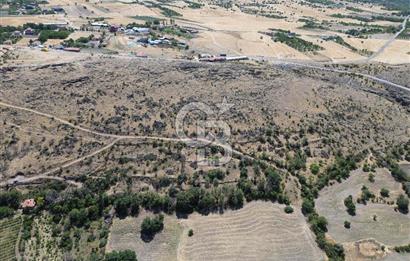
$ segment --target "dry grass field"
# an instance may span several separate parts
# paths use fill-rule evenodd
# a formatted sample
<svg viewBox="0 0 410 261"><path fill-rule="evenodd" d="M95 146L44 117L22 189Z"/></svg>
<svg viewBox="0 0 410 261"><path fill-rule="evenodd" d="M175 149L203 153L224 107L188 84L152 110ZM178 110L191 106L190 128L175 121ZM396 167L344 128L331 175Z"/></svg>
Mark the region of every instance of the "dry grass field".
<svg viewBox="0 0 410 261"><path fill-rule="evenodd" d="M114 219L111 228L106 250L107 252L130 249L135 251L138 256L138 260L157 261L168 261L177 260L177 249L180 242L183 230L178 220L173 216L165 216L164 225L164 230L159 234L155 236L153 240L149 242L145 242L141 239L140 226L145 216L153 216L150 214L143 211L137 218L129 217L125 219Z"/></svg>
<svg viewBox="0 0 410 261"><path fill-rule="evenodd" d="M142 260L193 260L272 260L325 260L324 255L315 244L313 236L299 210L291 214L285 214L281 205L265 202L253 202L248 204L242 209L234 211L228 211L223 214L211 214L207 216L203 216L196 214L190 215L188 219L177 219L172 216L165 216L164 231L159 234L150 242L146 243L140 239L139 226L145 214L140 214L138 218L127 218L123 220L115 219L111 229L107 251L126 249L131 249L138 253L138 258ZM194 236L188 237L188 229L193 229Z"/></svg>
<svg viewBox="0 0 410 261"><path fill-rule="evenodd" d="M342 256L343 247L346 261L390 260L395 261L409 260L410 255L393 252L393 247L410 244L410 215L395 210L397 196L404 194L405 177L398 183L388 169L398 164L410 176L410 77L410 41L404 37L394 39L405 17L381 6L354 1L302 0L285 1L267 0L214 1L202 0L198 6L189 1L75 0L49 0L45 7L62 6L66 14L44 15L7 15L0 18L0 25L20 26L26 23L64 22L70 26L71 46L80 46L82 50L52 48L64 39L51 39L36 47L27 47L35 37L24 37L16 43L3 44L0 65L0 214L20 213L22 199L32 198L36 201L30 226L23 223L24 238L20 246L20 255L27 260L104 260L104 254L131 249L142 261L327 260L331 256ZM198 122L222 121L229 130L228 145L214 143L204 148L207 158L217 162L226 155L225 148L231 146L232 158L228 163L216 166L204 166L197 163L197 149L189 147L176 131L179 112L195 101L209 106L212 116L198 110L190 111L184 122L183 132L192 139L198 136ZM0 261L13 259L21 219L0 220ZM165 213L164 228L148 242L141 238L141 225L145 217L152 217L160 212ZM248 55L249 61L204 62L197 59L203 53L219 56ZM363 184L377 196L365 205L357 203ZM356 207L356 216L347 214L344 200L351 194ZM111 31L129 24L128 28L149 27L150 33L124 31ZM210 140L223 134L216 127L205 130ZM364 169L364 162L369 162L374 175L374 183ZM97 21L116 26L100 29L90 23ZM9 190L21 198L9 205ZM381 198L381 188L389 189L389 197ZM91 47L90 41L100 43L102 48ZM155 38L169 43L152 44Z"/></svg>
<svg viewBox="0 0 410 261"><path fill-rule="evenodd" d="M218 2L210 1L204 1L199 8L190 8L188 2L180 1L171 1L165 5L182 16L168 17L156 6L151 3L163 4L159 1L126 2L122 1L93 1L79 0L74 3L66 0L51 0L45 7L59 6L64 8L66 14L19 16L7 16L0 18L0 25L21 25L28 22L42 23L59 22L67 22L76 29L97 19L102 19L108 23L123 26L133 22L142 23L146 22L138 17L148 17L162 19L168 22L172 18L177 25L190 27L198 29L198 34L188 41L191 52L216 54L225 53L232 55L262 56L266 57L293 60L337 62L363 62L367 56L366 52L375 52L392 37L393 33L382 33L389 26L398 30L401 26L400 18L392 15L393 11L385 10L382 6L342 1L344 5L311 4L305 1L240 1L227 8L222 8ZM304 52L274 41L271 37L266 35L272 29L288 30L297 34L301 38L325 48L317 52ZM376 57L375 61L395 64L406 63L410 62L409 47L409 40L395 40L386 50ZM351 36L346 33L350 28L360 30L364 28L383 28L382 32L370 33ZM323 41L322 37L338 36L357 50L355 51L341 44L330 41ZM359 19L367 19L373 16L390 16L397 19L390 21L379 19L364 22ZM173 52L161 54L166 57L177 57ZM119 50L125 53L133 50L127 47ZM156 52L147 51L150 56L159 57ZM313 26L305 26L306 21L313 21Z"/></svg>
<svg viewBox="0 0 410 261"><path fill-rule="evenodd" d="M288 129L298 123L307 127L323 121L325 125L317 128L316 133L306 133L307 140L314 139L328 128L338 128L346 134L326 134L328 138L337 141L332 146L344 146L354 150L358 145L384 148L389 141L405 140L410 122L408 116L400 105L392 101L399 98L405 100L405 95L378 85L368 86L359 79L351 80L351 86L345 86L343 79L327 74L322 76L313 69L289 69L277 67L232 64L228 65L210 65L191 62L168 62L153 60L118 58L114 59L94 58L90 56L88 61L51 66L33 67L17 67L3 73L2 101L16 105L29 107L94 130L113 134L175 137L174 120L179 109L189 100L198 100L211 105L225 97L236 106L226 119L233 128L231 140L234 147L249 155L259 156L263 154L272 159L285 160L286 154L274 152L284 147L286 133L294 137L292 142L298 143L297 129ZM7 178L19 174L29 176L45 172L64 163L89 154L106 145L112 140L72 129L48 118L25 111L2 107L1 117L4 127L1 132L6 141L12 141L7 148L10 156L6 157L2 175ZM70 166L62 175L78 175L77 165L85 172L99 170L105 159L103 153L82 164ZM277 141L268 144L253 137L261 131L256 126L268 126L274 124L280 133ZM133 140L120 142L122 154L112 155L109 166L115 167L117 160L127 153L138 158L134 149L126 144L132 144ZM331 151L331 146L324 140L308 145L314 157ZM152 167L145 168L140 161L138 168L130 162L123 165L135 169L134 174L141 172L154 174L159 171ZM165 168L169 164L174 167L173 174L182 170L178 163L160 163ZM163 129L156 129L154 123L159 120L165 124ZM360 88L372 88L377 94L364 93ZM156 148L154 154L160 153L166 162L166 154ZM383 140L387 143L374 143L373 139ZM132 145L147 148L151 145L137 144ZM377 131L367 128L370 123ZM356 120L352 123L349 118L353 115ZM67 90L74 99L67 98ZM352 108L362 108L352 113ZM374 114L378 114L378 120L374 120ZM54 86L51 93L48 86ZM349 97L348 101L339 97ZM186 166L190 171L194 171L190 166ZM33 120L39 124L32 125ZM117 84L113 89L112 82ZM118 122L118 115L122 116Z"/></svg>
<svg viewBox="0 0 410 261"><path fill-rule="evenodd" d="M317 247L314 241L314 237L305 222L303 217L299 211L291 214L284 213L283 206L266 202L253 202L248 204L242 209L235 211L228 211L222 215L216 214L212 214L208 216L201 216L197 214L192 215L186 220L181 221L185 228L179 247L179 260L299 260L324 260L324 255ZM187 236L188 228L193 230L195 234L191 237Z"/></svg>
<svg viewBox="0 0 410 261"><path fill-rule="evenodd" d="M376 169L374 184L368 180L368 174L360 170L352 172L350 177L342 183L338 183L323 190L316 202L318 213L326 217L329 222L329 235L338 242L352 242L364 239L373 238L385 245L393 246L407 244L410 240L410 216L394 211L394 205L386 204L389 202L394 202L398 195L404 194L400 184L395 181L387 170L383 169ZM370 202L366 205L356 203L356 216L350 216L347 212L343 202L346 197L352 195L355 203L357 197L360 196L361 188L364 185L379 198L381 188L387 188L390 192L389 198L386 198L386 203L378 202ZM344 228L344 220L351 222L351 229ZM377 216L377 220L372 219L375 214Z"/></svg>

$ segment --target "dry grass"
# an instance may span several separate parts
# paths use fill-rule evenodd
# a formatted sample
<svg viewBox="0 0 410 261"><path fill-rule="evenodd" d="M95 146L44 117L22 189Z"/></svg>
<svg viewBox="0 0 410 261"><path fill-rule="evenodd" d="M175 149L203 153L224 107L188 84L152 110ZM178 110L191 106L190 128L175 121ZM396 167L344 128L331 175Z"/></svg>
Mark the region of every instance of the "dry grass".
<svg viewBox="0 0 410 261"><path fill-rule="evenodd" d="M212 214L208 216L202 216L198 214L191 215L187 220L183 220L185 231L182 238L178 253L179 260L302 260L321 260L325 258L314 242L314 237L305 222L301 213L297 210L292 214L285 214L283 210L283 206L266 202L253 202L247 204L244 208L236 211L228 211L222 215L216 214ZM187 236L188 229L193 229L194 234L191 238Z"/></svg>
<svg viewBox="0 0 410 261"><path fill-rule="evenodd" d="M208 52L215 54L226 53L233 55L263 56L284 59L347 62L362 60L362 56L338 44L318 40L320 36L329 35L339 35L358 49L366 49L374 51L385 43L391 35L370 35L369 39L354 38L348 39L345 34L337 31L340 22L355 23L359 21L348 18L333 18L332 14L350 14L351 11L341 8L315 7L295 2L276 2L256 1L262 4L259 8L247 7L255 10L279 13L288 18L276 19L242 12L236 7L225 9L218 6L207 4L198 9L188 8L186 3L182 1L175 1L170 8L182 14L182 19L175 19L178 25L194 27L199 29L199 34L189 42L191 49L199 53ZM90 1L80 0L75 3L65 0L51 0L49 6L61 5L66 11L67 15L45 15L4 17L0 21L0 25L21 25L28 22L50 22L54 21L63 22L68 21L77 28L96 18L104 18L110 24L124 25L134 22L145 22L134 19L135 16L150 16L168 20L158 8L152 8L145 6L141 3L132 3L125 1ZM270 28L279 28L285 30L290 30L299 34L305 39L316 43L326 49L316 54L301 53L285 45L276 43L269 37L259 32L268 32ZM402 40L393 43L391 47L379 56L376 61L396 64L401 63L408 63L410 59L408 45L408 41ZM354 4L349 2L349 6L357 7L365 11L359 15L368 16L379 14L384 15L392 13L378 6L362 4ZM305 24L298 19L313 19L319 24L323 21L330 21L334 26L322 30L300 28ZM149 50L148 54L157 57L175 57L175 53L167 52L159 54L153 51ZM392 25L397 27L401 24L384 21L376 21L368 24L385 26ZM123 52L128 52L134 48L126 47L119 50ZM248 3L251 1L241 1L241 4Z"/></svg>
<svg viewBox="0 0 410 261"><path fill-rule="evenodd" d="M166 216L164 231L156 235L153 241L145 244L140 238L139 227L146 213L140 214L138 218L114 219L107 247L107 251L126 249L133 249L140 260L193 260L312 260L324 260L324 255L316 245L312 234L299 211L289 215L284 213L283 206L266 202L253 202L245 205L243 209L227 212L223 214L211 214L207 216L196 214L190 215L188 219L177 219L172 216ZM194 236L188 237L188 229L193 229Z"/></svg>
<svg viewBox="0 0 410 261"><path fill-rule="evenodd" d="M140 238L140 226L144 218L148 215L153 215L142 211L137 218L128 217L122 220L115 218L111 228L106 249L106 252L110 252L114 250L121 250L130 249L135 251L139 260L147 260L158 261L162 260L166 261L177 260L177 246L179 242L182 231L177 219L172 216L165 216L164 223L164 227L163 231L155 236L153 240L147 243Z"/></svg>
<svg viewBox="0 0 410 261"><path fill-rule="evenodd" d="M410 216L399 213L394 210L394 205L379 202L375 203L370 202L366 205L356 204L356 216L350 216L347 212L343 202L346 197L352 195L355 201L361 192L361 187L364 185L378 197L380 197L379 191L383 187L390 190L390 197L386 200L393 203L399 194L404 194L400 184L394 181L389 172L385 169L377 169L374 183L368 182L368 173L365 173L360 170L352 172L350 178L345 181L326 188L321 192L316 204L318 213L326 217L329 223L329 235L338 242L352 242L363 239L373 238L382 243L388 245L400 245L407 244L410 240ZM344 228L344 220L351 222L351 229ZM377 221L372 220L375 214L377 217Z"/></svg>

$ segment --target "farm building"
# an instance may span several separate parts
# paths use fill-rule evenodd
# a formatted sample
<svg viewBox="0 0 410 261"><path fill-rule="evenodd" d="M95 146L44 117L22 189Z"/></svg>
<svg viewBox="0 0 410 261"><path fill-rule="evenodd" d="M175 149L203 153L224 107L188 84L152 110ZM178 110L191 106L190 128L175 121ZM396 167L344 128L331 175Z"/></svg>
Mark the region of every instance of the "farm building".
<svg viewBox="0 0 410 261"><path fill-rule="evenodd" d="M21 207L24 208L31 208L35 207L36 204L34 199L27 199L25 200L21 203Z"/></svg>

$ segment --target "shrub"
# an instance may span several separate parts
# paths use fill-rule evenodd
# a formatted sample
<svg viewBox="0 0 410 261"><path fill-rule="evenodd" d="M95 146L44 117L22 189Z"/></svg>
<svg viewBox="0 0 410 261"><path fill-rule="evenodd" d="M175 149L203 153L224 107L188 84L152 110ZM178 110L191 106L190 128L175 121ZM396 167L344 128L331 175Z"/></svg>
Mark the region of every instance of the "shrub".
<svg viewBox="0 0 410 261"><path fill-rule="evenodd" d="M130 197L125 195L123 196L121 196L115 201L114 206L116 212L118 217L123 218L125 218L128 214L128 210L130 206L131 202Z"/></svg>
<svg viewBox="0 0 410 261"><path fill-rule="evenodd" d="M69 212L69 218L71 225L76 225L74 226L80 227L87 223L88 219L88 214L86 209L82 209L78 210L79 209L74 209Z"/></svg>
<svg viewBox="0 0 410 261"><path fill-rule="evenodd" d="M350 229L351 227L351 223L348 221L344 221L344 226L346 229Z"/></svg>
<svg viewBox="0 0 410 261"><path fill-rule="evenodd" d="M207 176L210 181L213 181L214 179L223 180L225 176L225 174L222 170L218 169L216 169L208 171Z"/></svg>
<svg viewBox="0 0 410 261"><path fill-rule="evenodd" d="M100 248L104 248L105 247L107 243L107 239L106 238L102 238L101 240L100 238L99 247Z"/></svg>
<svg viewBox="0 0 410 261"><path fill-rule="evenodd" d="M105 261L137 261L137 258L135 252L131 250L125 250L121 251L114 251L105 255Z"/></svg>
<svg viewBox="0 0 410 261"><path fill-rule="evenodd" d="M164 226L163 223L164 216L161 214L153 218L147 217L144 219L141 225L141 234L149 236L154 236L154 235L162 230Z"/></svg>
<svg viewBox="0 0 410 261"><path fill-rule="evenodd" d="M315 163L314 163L310 165L310 170L313 175L317 175L319 173L320 169L319 165Z"/></svg>
<svg viewBox="0 0 410 261"><path fill-rule="evenodd" d="M286 206L284 209L285 213L290 214L294 212L294 209L290 206Z"/></svg>
<svg viewBox="0 0 410 261"><path fill-rule="evenodd" d="M397 166L395 166L391 169L391 173L394 178L399 182L407 181L407 176L405 172Z"/></svg>
<svg viewBox="0 0 410 261"><path fill-rule="evenodd" d="M8 207L0 207L0 219L12 216L14 214L14 210Z"/></svg>
<svg viewBox="0 0 410 261"><path fill-rule="evenodd" d="M237 189L235 188L228 196L228 205L233 209L238 209L242 207L243 205L244 199L244 195L241 189Z"/></svg>
<svg viewBox="0 0 410 261"><path fill-rule="evenodd" d="M366 205L368 200L373 199L371 198L375 198L375 195L371 192L370 191L366 186L362 186L361 191L362 189L361 197L357 199L358 202Z"/></svg>
<svg viewBox="0 0 410 261"><path fill-rule="evenodd" d="M314 234L325 233L327 232L327 225L328 223L325 217L321 216L316 215L318 214L314 214L310 216L309 215L310 222L312 226L312 230L316 233Z"/></svg>
<svg viewBox="0 0 410 261"><path fill-rule="evenodd" d="M60 240L60 245L59 245L60 247L65 249L67 250L71 250L72 246L73 245L72 240L70 236L70 233L68 232L64 232Z"/></svg>
<svg viewBox="0 0 410 261"><path fill-rule="evenodd" d="M403 253L401 252L406 253L410 253L410 244L407 245L399 246L394 247L394 249L396 252Z"/></svg>
<svg viewBox="0 0 410 261"><path fill-rule="evenodd" d="M21 195L21 193L16 190L13 189L13 190L5 192L0 192L0 206L9 207L9 208L18 209L20 205Z"/></svg>
<svg viewBox="0 0 410 261"><path fill-rule="evenodd" d="M43 43L47 41L49 39L65 39L69 36L71 32L66 30L60 31L46 30L42 30L44 31L41 31L40 35L38 38L39 41Z"/></svg>
<svg viewBox="0 0 410 261"><path fill-rule="evenodd" d="M376 182L375 181L374 177L375 179L375 177L373 173L369 173L368 178L368 180L372 183Z"/></svg>
<svg viewBox="0 0 410 261"><path fill-rule="evenodd" d="M385 188L383 188L380 190L380 194L381 196L387 198L385 197L389 197L389 190Z"/></svg>
<svg viewBox="0 0 410 261"><path fill-rule="evenodd" d="M344 205L346 206L347 210L348 213L353 216L356 214L356 210L353 200L352 195L349 195L344 201Z"/></svg>
<svg viewBox="0 0 410 261"><path fill-rule="evenodd" d="M401 213L406 214L409 212L408 205L409 207L409 200L406 196L402 195L400 195L397 199L397 205L398 209Z"/></svg>
<svg viewBox="0 0 410 261"><path fill-rule="evenodd" d="M192 237L193 235L194 234L192 229L189 229L188 234L189 237Z"/></svg>
<svg viewBox="0 0 410 261"><path fill-rule="evenodd" d="M313 200L308 199L304 199L302 205L302 212L305 216L314 212L314 204Z"/></svg>

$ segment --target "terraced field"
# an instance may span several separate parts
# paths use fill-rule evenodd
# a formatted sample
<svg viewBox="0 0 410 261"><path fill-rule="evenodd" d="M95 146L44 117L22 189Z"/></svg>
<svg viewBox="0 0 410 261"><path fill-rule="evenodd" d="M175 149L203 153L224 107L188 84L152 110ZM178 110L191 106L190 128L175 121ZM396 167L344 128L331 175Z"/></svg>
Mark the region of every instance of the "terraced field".
<svg viewBox="0 0 410 261"><path fill-rule="evenodd" d="M234 211L229 210L223 214L211 214L207 216L192 213L187 219L178 219L174 216L165 216L163 231L155 236L153 240L147 243L140 239L140 225L147 212L141 212L138 218L114 219L111 229L106 251L130 249L135 251L139 260L168 260L188 261L205 260L292 260L310 260L314 261L325 260L324 255L316 245L315 240L302 215L298 210L291 214L284 214L283 205L275 204L268 202L252 202L245 205L242 209ZM193 229L194 235L189 238L188 233L189 229Z"/></svg>
<svg viewBox="0 0 410 261"><path fill-rule="evenodd" d="M0 222L0 261L16 260L15 251L15 247L18 239L18 235L20 230L21 224L21 220L20 216L15 218L5 219Z"/></svg>
<svg viewBox="0 0 410 261"><path fill-rule="evenodd" d="M375 182L371 183L368 179L368 173L358 170L351 173L350 178L345 181L326 188L321 192L316 204L318 213L326 217L329 223L328 227L330 236L339 243L354 242L362 239L373 238L383 244L395 246L410 243L410 214L404 215L394 210L394 202L399 194L404 194L400 184L394 181L388 170L384 169L376 169L375 178ZM373 203L369 201L366 205L356 203L356 199L360 196L362 185L367 186L377 197L382 187L390 189L390 197L386 200L392 204L380 203ZM356 205L356 216L351 216L348 214L344 205L344 199L351 194ZM351 229L344 228L344 220L351 222ZM372 218L376 215L376 221Z"/></svg>
<svg viewBox="0 0 410 261"><path fill-rule="evenodd" d="M305 222L301 213L297 210L292 214L285 214L283 210L283 206L266 202L252 202L245 205L245 207L236 211L228 211L222 215L216 214L212 214L208 216L202 216L198 214L191 215L187 220L182 220L186 230L193 229L194 233L193 237L188 237L186 232L183 234L178 252L178 260L312 260L316 261L325 259L323 255L314 242L314 238Z"/></svg>

